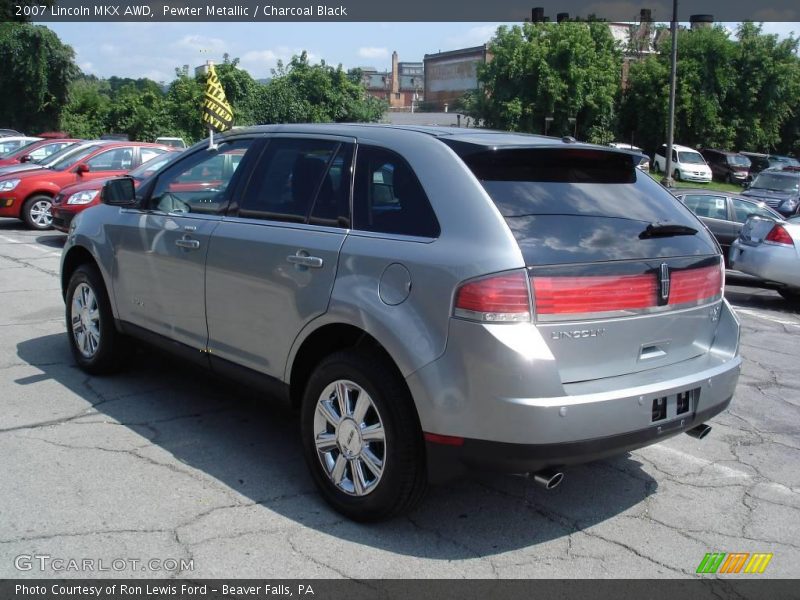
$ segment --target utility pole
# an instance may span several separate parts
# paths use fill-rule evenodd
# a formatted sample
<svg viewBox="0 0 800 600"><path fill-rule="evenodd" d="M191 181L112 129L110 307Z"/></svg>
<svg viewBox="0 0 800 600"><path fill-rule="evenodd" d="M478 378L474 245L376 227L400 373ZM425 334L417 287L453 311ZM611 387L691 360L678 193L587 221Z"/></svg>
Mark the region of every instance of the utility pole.
<svg viewBox="0 0 800 600"><path fill-rule="evenodd" d="M677 40L678 0L673 0L673 11L672 20L670 25L671 37L671 60L670 83L668 128L668 135L666 152L665 173L661 183L667 187L673 187L674 183L672 175L672 153L674 137L675 104L676 84Z"/></svg>

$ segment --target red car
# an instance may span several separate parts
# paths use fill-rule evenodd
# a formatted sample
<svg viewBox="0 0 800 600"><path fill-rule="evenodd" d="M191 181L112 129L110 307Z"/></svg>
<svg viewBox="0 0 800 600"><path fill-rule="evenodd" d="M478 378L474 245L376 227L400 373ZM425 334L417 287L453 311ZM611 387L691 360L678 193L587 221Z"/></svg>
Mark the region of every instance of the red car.
<svg viewBox="0 0 800 600"><path fill-rule="evenodd" d="M100 193L105 182L114 177L105 177L98 179L90 180L63 187L59 193L54 197L51 210L53 227L58 230L67 233L75 215L92 206L100 204ZM173 149L155 157L126 174L132 177L136 186L149 177L173 158L180 151Z"/></svg>
<svg viewBox="0 0 800 600"><path fill-rule="evenodd" d="M81 141L77 139L65 138L67 139L44 139L30 143L0 158L0 167L12 165L30 161L37 162L48 157L66 147Z"/></svg>
<svg viewBox="0 0 800 600"><path fill-rule="evenodd" d="M51 207L53 199L63 187L79 182L123 175L132 169L162 153L169 151L169 147L150 143L105 141L97 141L70 155L48 168L21 172L0 176L0 217L12 217L22 219L30 228L42 230L52 227Z"/></svg>

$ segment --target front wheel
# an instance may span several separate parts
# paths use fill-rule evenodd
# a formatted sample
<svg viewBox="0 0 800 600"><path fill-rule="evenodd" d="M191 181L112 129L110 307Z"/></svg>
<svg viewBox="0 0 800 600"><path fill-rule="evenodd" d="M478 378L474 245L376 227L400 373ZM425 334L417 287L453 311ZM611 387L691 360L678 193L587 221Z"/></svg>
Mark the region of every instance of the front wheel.
<svg viewBox="0 0 800 600"><path fill-rule="evenodd" d="M676 181L681 181L680 172L680 171L676 169L673 174L673 180Z"/></svg>
<svg viewBox="0 0 800 600"><path fill-rule="evenodd" d="M653 162L653 169L656 174L658 174L660 171L659 165L657 161L655 159Z"/></svg>
<svg viewBox="0 0 800 600"><path fill-rule="evenodd" d="M84 264L77 268L70 278L66 296L66 324L72 353L79 366L85 371L92 374L99 374L111 372L119 368L127 355L128 344L124 336L117 331L115 326L108 295L102 278L96 267Z"/></svg>
<svg viewBox="0 0 800 600"><path fill-rule="evenodd" d="M39 195L28 199L23 205L21 216L23 220L30 228L38 230L46 230L52 228L52 199L44 195Z"/></svg>
<svg viewBox="0 0 800 600"><path fill-rule="evenodd" d="M314 371L306 386L301 409L301 434L305 458L315 483L325 500L341 513L355 521L375 521L388 518L410 510L422 498L427 482L422 435L412 400L403 382L393 368L384 360L368 354L354 351L337 352L323 360Z"/></svg>

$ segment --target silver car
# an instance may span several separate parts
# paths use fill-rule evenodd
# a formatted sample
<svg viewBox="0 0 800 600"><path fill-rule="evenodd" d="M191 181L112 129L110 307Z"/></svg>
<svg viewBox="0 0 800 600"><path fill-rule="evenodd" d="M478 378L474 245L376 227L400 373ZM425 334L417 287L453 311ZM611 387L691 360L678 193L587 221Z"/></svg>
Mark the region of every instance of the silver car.
<svg viewBox="0 0 800 600"><path fill-rule="evenodd" d="M533 474L545 488L561 482L561 468L655 443L681 432L705 436L708 420L729 406L740 373L739 324L723 297L724 269L717 243L689 210L637 167L638 157L629 152L552 138L468 129L330 124L269 126L234 130L219 138L216 148L196 144L135 189L129 178L111 180L102 191L104 204L82 212L72 224L62 257L62 281L70 343L77 363L89 373L105 373L124 364L130 337L167 347L213 371L266 388L299 410L302 444L313 479L328 503L355 520L377 520L408 510L420 499L428 481L439 482L472 467Z"/></svg>
<svg viewBox="0 0 800 600"><path fill-rule="evenodd" d="M777 221L752 215L745 223L739 237L731 246L729 258L731 268L756 276L766 281L779 284L778 292L788 300L796 302L800 301L800 217L795 217L785 221Z"/></svg>

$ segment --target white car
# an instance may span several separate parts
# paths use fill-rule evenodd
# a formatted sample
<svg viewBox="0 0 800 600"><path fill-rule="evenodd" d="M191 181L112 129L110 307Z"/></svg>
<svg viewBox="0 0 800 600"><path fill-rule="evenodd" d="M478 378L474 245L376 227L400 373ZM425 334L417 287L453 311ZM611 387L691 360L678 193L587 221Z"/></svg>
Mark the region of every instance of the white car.
<svg viewBox="0 0 800 600"><path fill-rule="evenodd" d="M672 171L673 179L683 181L701 182L706 183L712 181L712 171L701 154L697 151L689 147L673 144L672 151ZM663 144L655 153L653 161L653 167L656 173L662 172L666 172L666 144Z"/></svg>
<svg viewBox="0 0 800 600"><path fill-rule="evenodd" d="M176 137L158 137L154 143L166 145L171 147L184 149L187 147L185 142L182 138Z"/></svg>

